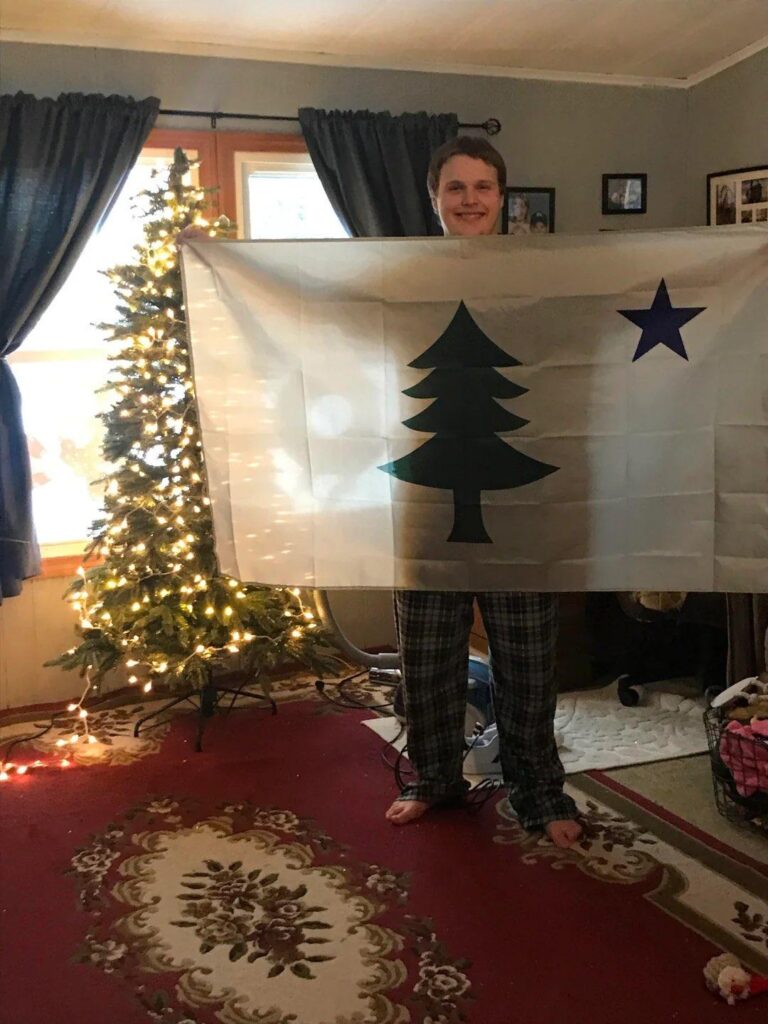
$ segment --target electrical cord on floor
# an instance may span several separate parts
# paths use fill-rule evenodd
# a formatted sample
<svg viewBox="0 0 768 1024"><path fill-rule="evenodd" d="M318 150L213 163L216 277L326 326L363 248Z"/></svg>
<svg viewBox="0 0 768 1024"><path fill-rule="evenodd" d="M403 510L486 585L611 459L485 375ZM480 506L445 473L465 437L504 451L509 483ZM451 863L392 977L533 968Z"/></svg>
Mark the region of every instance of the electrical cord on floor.
<svg viewBox="0 0 768 1024"><path fill-rule="evenodd" d="M351 683L352 679L343 679L338 688L341 696L353 706L357 705L361 708L374 710L389 709L394 707L394 701L384 702L367 705L346 694L344 687ZM391 717L391 712L386 711L385 714Z"/></svg>
<svg viewBox="0 0 768 1024"><path fill-rule="evenodd" d="M407 753L407 744L399 751L393 767L394 774L397 787L400 792L405 788L406 783L400 766L403 759ZM414 769L408 769L408 775L415 775ZM402 724L400 736L406 727Z"/></svg>
<svg viewBox="0 0 768 1024"><path fill-rule="evenodd" d="M28 734L19 736L10 741L8 745L0 756L0 771L4 766L9 764L12 750L18 745L36 740L48 733L55 726L55 715L48 725L42 728L39 732L32 734Z"/></svg>
<svg viewBox="0 0 768 1024"><path fill-rule="evenodd" d="M466 808L469 813L477 814L482 808L502 787L503 783L498 779L493 779L486 777L471 788L467 793L465 798Z"/></svg>
<svg viewBox="0 0 768 1024"><path fill-rule="evenodd" d="M367 671L363 670L341 680L337 685L338 697L331 696L326 690L325 680L315 680L315 687L320 697L333 706L343 710L364 710L379 713L386 717L396 717L391 710L395 705L394 701L377 704L368 704L344 691L346 687L356 682L366 675ZM380 754L383 764L393 773L398 791L402 792L406 786L408 778L416 776L413 768L403 769L402 764L407 755L407 744L397 751L397 755L393 762L387 755L388 748L394 748L406 731L406 725L401 721L397 735L385 743ZM470 813L478 813L501 787L502 783L496 779L485 778L465 792L464 805ZM476 722L462 757L463 764L485 731L481 722ZM378 685L391 685L383 682Z"/></svg>
<svg viewBox="0 0 768 1024"><path fill-rule="evenodd" d="M59 720L67 713L60 709L55 711L51 714L47 725L43 726L38 732L19 735L10 740L8 744L0 755L0 770L10 762L11 754L14 749L21 744L32 742L44 736L59 724ZM106 693L90 701L88 708L89 713L99 710L101 704L109 704L114 698L114 694Z"/></svg>
<svg viewBox="0 0 768 1024"><path fill-rule="evenodd" d="M502 787L502 782L497 779L485 778L470 788L464 796L464 805L469 813L478 813L482 808ZM401 763L407 755L407 744L398 751L396 759L392 762L387 756L387 748L395 746L404 733L406 728L405 724L401 723L400 730L392 740L386 742L381 752L381 758L386 767L393 771L398 790L402 792L406 785L406 776L401 767ZM483 726L478 722L473 730L471 742L467 746L462 758L464 762L484 731ZM413 776L415 772L411 769L407 771L407 776Z"/></svg>
<svg viewBox="0 0 768 1024"><path fill-rule="evenodd" d="M392 762L387 756L387 752L388 748L392 747L397 750L396 745L405 732L405 725L401 722L398 734L391 739L385 742L380 753L381 758L385 766L395 774L397 760L401 757L401 752L398 750L398 757Z"/></svg>
<svg viewBox="0 0 768 1024"><path fill-rule="evenodd" d="M315 680L315 687L319 695L328 703L342 710L353 710L382 711L385 716L393 717L392 712L388 710L394 708L394 702L387 702L367 704L346 693L343 688L367 673L361 672L342 680L338 685L337 689L343 700L330 696L326 691L326 685L324 680L319 679Z"/></svg>
<svg viewBox="0 0 768 1024"><path fill-rule="evenodd" d="M486 777L469 789L465 795L465 806L470 813L478 813L500 788L502 784L499 780ZM468 745L463 756L464 763L485 730L481 722L476 722L471 741Z"/></svg>
<svg viewBox="0 0 768 1024"><path fill-rule="evenodd" d="M467 746L463 756L462 761L465 762L467 758L483 733L484 732L484 728L480 722L476 720L471 736L471 741Z"/></svg>

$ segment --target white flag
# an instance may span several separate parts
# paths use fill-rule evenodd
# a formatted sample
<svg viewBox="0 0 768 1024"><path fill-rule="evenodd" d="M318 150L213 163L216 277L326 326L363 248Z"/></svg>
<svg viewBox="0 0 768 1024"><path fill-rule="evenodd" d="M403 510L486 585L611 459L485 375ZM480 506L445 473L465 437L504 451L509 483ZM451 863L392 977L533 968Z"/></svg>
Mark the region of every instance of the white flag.
<svg viewBox="0 0 768 1024"><path fill-rule="evenodd" d="M768 226L569 236L258 242L194 242L184 247L183 263L194 372L220 569L244 581L319 588L372 587L453 590L591 590L764 591L768 583Z"/></svg>

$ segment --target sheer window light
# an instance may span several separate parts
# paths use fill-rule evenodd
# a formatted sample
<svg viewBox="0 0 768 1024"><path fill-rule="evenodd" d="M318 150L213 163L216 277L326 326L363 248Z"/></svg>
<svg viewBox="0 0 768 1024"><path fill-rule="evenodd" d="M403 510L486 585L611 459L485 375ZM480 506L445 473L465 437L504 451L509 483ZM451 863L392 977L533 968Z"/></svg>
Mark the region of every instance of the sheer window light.
<svg viewBox="0 0 768 1024"><path fill-rule="evenodd" d="M238 213L238 233L240 237L254 239L298 239L347 238L348 233L340 222L322 186L308 154L266 153L260 154L248 153L235 153L235 172Z"/></svg>
<svg viewBox="0 0 768 1024"><path fill-rule="evenodd" d="M104 385L108 375L107 343L97 324L114 322L116 315L113 285L102 271L132 259L132 246L142 241L141 214L134 197L151 185L152 170L166 167L172 158L172 150L152 149L143 152L105 221L86 246L75 267L42 318L9 360L21 391L23 420L30 453L33 485L33 515L39 540L46 555L82 552L89 526L99 516L103 489L95 482L102 474L102 425L97 416L111 400L109 394L97 393Z"/></svg>

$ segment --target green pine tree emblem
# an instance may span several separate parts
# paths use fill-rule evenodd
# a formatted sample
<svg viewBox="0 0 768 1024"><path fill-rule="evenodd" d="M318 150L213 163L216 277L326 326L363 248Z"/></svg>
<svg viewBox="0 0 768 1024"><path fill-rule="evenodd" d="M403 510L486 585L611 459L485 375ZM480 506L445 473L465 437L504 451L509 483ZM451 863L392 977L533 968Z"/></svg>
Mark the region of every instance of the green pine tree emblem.
<svg viewBox="0 0 768 1024"><path fill-rule="evenodd" d="M454 521L448 542L491 543L482 518L481 494L483 490L516 488L545 477L560 468L539 461L514 449L497 435L514 431L529 422L502 407L495 399L516 399L529 390L509 380L493 368L521 366L521 362L503 351L481 330L462 301L447 328L428 349L409 364L413 368L433 370L421 383L402 391L408 397L436 399L427 409L402 422L410 429L435 434L414 452L378 468L405 482L453 491Z"/></svg>

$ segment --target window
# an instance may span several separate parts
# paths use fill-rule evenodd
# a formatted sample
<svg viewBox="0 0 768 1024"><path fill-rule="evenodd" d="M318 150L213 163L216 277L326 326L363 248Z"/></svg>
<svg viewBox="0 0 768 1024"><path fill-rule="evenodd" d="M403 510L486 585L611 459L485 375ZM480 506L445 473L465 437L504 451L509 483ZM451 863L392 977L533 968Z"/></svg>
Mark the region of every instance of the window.
<svg viewBox="0 0 768 1024"><path fill-rule="evenodd" d="M235 152L234 157L235 180L238 214L238 233L240 237L253 239L302 238L348 238L348 233L338 219L307 154L262 153Z"/></svg>
<svg viewBox="0 0 768 1024"><path fill-rule="evenodd" d="M140 212L134 197L143 190L155 186L151 178L153 169L166 167L173 154L172 149L147 148L141 155L105 222L86 246L70 276L18 351L9 359L22 396L22 415L30 453L33 487L33 514L38 537L46 555L81 553L90 523L100 515L101 487L95 482L104 471L101 455L102 423L97 417L110 401L109 395L98 391L106 384L108 370L107 345L98 323L113 322L116 316L113 285L102 271L132 258L132 246L142 239Z"/></svg>
<svg viewBox="0 0 768 1024"><path fill-rule="evenodd" d="M211 200L212 215L222 212L237 222L239 237L264 238L339 238L347 235L332 209L299 136L275 136L230 132L155 130L104 224L90 241L60 292L10 362L22 394L22 413L30 451L33 479L33 515L45 557L82 554L90 525L100 515L101 487L95 482L105 470L101 457L102 423L97 417L110 401L109 393L99 393L108 375L107 344L97 324L113 322L116 315L113 285L102 271L133 259L132 246L142 239L141 210L135 203L136 194L152 186L151 171L167 167L178 144L201 163L194 184L217 189Z"/></svg>

